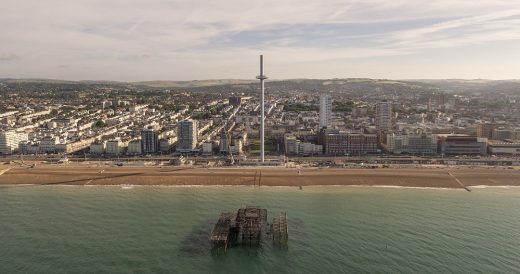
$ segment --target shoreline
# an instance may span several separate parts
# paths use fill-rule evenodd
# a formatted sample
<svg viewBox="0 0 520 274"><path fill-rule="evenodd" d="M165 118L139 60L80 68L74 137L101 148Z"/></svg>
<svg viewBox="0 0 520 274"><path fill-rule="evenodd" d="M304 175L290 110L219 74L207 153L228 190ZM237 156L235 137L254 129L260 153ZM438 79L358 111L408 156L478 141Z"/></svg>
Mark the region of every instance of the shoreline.
<svg viewBox="0 0 520 274"><path fill-rule="evenodd" d="M271 169L250 167L232 168L197 168L175 167L122 167L100 166L76 166L72 165L54 166L42 166L33 167L22 167L12 166L6 167L7 171L0 175L0 186L13 185L83 185L90 186L94 185L137 186L242 186L279 186L298 187L321 186L352 186L428 188L435 188L458 189L486 187L511 187L520 186L520 170L504 168L475 167L471 168L453 167L437 168L380 168L376 169L342 168L287 168Z"/></svg>

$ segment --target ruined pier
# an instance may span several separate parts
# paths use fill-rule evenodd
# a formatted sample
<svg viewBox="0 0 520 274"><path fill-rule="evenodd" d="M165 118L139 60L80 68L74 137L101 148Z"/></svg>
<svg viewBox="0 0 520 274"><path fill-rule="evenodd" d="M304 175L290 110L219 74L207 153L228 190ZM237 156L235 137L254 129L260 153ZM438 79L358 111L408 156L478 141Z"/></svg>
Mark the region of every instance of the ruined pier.
<svg viewBox="0 0 520 274"><path fill-rule="evenodd" d="M287 213L281 213L277 216L273 218L273 223L269 224L267 221L267 210L257 206L246 206L248 207L238 209L236 213L230 212L222 212L212 231L211 235L209 239L213 250L226 252L231 246L240 246L257 247L261 245L263 236L266 239L272 238L273 245L279 247L287 247L288 238Z"/></svg>

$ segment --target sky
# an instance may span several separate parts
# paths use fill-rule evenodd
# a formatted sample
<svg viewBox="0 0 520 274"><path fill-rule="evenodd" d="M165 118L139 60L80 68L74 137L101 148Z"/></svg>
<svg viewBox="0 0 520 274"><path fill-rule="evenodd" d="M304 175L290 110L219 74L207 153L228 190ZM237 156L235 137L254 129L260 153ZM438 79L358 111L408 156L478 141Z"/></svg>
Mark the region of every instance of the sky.
<svg viewBox="0 0 520 274"><path fill-rule="evenodd" d="M520 1L516 0L276 0L251 1L235 0L1 0L0 5L0 78L47 78L73 80L104 80L127 81L219 79L254 79L259 73L259 55L264 54L266 74L273 79L308 78L348 78L352 77L398 79L436 79L449 78L520 79Z"/></svg>

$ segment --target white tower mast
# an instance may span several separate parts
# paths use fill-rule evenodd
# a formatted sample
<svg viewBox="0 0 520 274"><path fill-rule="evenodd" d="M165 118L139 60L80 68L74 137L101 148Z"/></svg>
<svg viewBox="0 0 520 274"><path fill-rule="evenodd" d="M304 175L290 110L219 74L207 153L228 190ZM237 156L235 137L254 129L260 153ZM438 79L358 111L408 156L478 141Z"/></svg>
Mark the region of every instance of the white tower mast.
<svg viewBox="0 0 520 274"><path fill-rule="evenodd" d="M260 133L261 145L261 162L263 163L265 160L264 139L264 133L265 113L265 108L264 95L265 97L264 90L264 82L267 78L264 74L263 55L260 55L260 75L256 77L256 78L260 80L261 86L261 129Z"/></svg>

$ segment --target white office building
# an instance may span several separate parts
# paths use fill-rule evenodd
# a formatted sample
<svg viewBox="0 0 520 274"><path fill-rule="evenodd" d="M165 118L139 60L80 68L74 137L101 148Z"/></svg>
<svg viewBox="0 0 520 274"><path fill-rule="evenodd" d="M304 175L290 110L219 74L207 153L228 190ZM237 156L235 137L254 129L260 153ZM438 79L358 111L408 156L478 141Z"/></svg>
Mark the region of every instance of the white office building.
<svg viewBox="0 0 520 274"><path fill-rule="evenodd" d="M395 134L387 134L387 150L393 153L398 154L404 153L417 154L423 154L432 155L437 154L438 150L438 136L435 134L424 133L420 134L405 134L401 135Z"/></svg>
<svg viewBox="0 0 520 274"><path fill-rule="evenodd" d="M319 126L320 128L329 127L331 122L332 110L332 97L329 95L324 94L320 96L319 122Z"/></svg>
<svg viewBox="0 0 520 274"><path fill-rule="evenodd" d="M28 140L28 135L25 133L18 133L13 130L9 130L11 131L0 131L0 154L11 154L18 151L19 147L19 143Z"/></svg>

